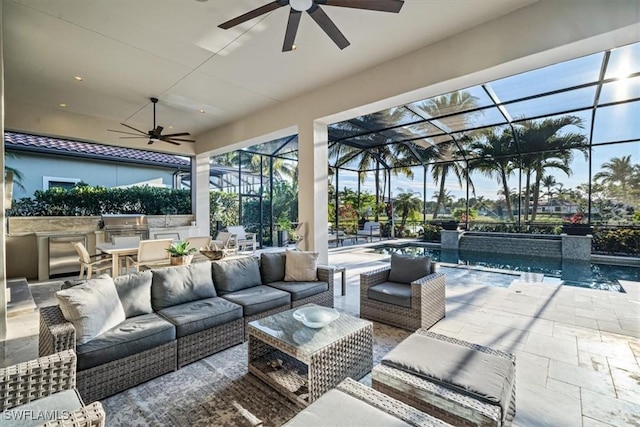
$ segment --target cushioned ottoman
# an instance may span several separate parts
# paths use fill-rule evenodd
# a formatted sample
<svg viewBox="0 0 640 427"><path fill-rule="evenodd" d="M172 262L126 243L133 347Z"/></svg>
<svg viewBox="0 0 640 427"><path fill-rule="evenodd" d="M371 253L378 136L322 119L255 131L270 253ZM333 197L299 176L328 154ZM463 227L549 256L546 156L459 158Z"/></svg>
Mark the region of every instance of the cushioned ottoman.
<svg viewBox="0 0 640 427"><path fill-rule="evenodd" d="M385 356L380 364L374 368L372 378L373 388L454 425L475 426L510 426L515 415L515 356L507 353L419 329Z"/></svg>

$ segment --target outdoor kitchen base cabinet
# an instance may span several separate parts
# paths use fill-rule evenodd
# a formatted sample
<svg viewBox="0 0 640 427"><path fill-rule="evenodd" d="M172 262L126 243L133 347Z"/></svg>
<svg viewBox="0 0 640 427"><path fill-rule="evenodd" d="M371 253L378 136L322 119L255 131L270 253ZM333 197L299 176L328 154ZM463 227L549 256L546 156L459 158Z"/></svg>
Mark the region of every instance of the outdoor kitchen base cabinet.
<svg viewBox="0 0 640 427"><path fill-rule="evenodd" d="M79 273L80 269L79 257L72 243L80 242L87 248L87 238L85 234L79 235L50 236L48 239L49 260L49 277L66 276Z"/></svg>

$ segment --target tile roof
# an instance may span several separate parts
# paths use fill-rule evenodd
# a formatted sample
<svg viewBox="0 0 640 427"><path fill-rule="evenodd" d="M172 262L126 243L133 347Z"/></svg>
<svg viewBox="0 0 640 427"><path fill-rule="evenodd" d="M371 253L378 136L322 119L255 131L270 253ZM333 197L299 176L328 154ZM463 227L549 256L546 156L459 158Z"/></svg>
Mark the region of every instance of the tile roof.
<svg viewBox="0 0 640 427"><path fill-rule="evenodd" d="M189 160L173 155L135 149L92 143L35 135L26 134L6 131L4 135L5 139L5 149L12 149L62 155L66 154L75 156L114 161L124 161L133 163L146 164L177 168L187 168L191 165Z"/></svg>

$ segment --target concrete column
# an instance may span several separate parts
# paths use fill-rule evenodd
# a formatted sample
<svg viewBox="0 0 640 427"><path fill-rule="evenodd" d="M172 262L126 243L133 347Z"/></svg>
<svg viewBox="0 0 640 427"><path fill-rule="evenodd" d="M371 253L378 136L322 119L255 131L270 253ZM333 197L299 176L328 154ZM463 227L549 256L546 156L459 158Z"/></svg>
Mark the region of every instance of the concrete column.
<svg viewBox="0 0 640 427"><path fill-rule="evenodd" d="M210 212L209 189L209 176L210 174L209 153L196 155L193 160L191 174L192 178L191 182L192 188L192 211L195 216L197 230L195 232L200 236L205 236L210 234Z"/></svg>
<svg viewBox="0 0 640 427"><path fill-rule="evenodd" d="M458 250L459 248L459 241L464 231L454 230L441 230L441 249Z"/></svg>
<svg viewBox="0 0 640 427"><path fill-rule="evenodd" d="M298 191L299 221L306 224L306 231L304 236L306 243L305 249L319 252L319 262L325 265L328 261L328 145L327 125L315 122L299 123L298 132L298 142L299 146L298 157L298 181L299 187Z"/></svg>
<svg viewBox="0 0 640 427"><path fill-rule="evenodd" d="M592 237L591 235L583 236L577 236L562 234L562 258L572 260L582 260L586 261L591 259L591 247Z"/></svg>
<svg viewBox="0 0 640 427"><path fill-rule="evenodd" d="M2 208L0 211L0 216L2 219L2 230L0 230L0 340L5 340L7 332L7 317L6 315L7 307L6 288L7 290L6 277L6 237L5 233L7 222L5 215L5 197L2 198ZM0 136L0 162L3 172L0 182L3 190L2 193L4 195L5 176L4 172L5 160L4 155L5 151L4 146L4 118L5 114L4 107L4 71L3 67L2 20L2 4L0 4Z"/></svg>

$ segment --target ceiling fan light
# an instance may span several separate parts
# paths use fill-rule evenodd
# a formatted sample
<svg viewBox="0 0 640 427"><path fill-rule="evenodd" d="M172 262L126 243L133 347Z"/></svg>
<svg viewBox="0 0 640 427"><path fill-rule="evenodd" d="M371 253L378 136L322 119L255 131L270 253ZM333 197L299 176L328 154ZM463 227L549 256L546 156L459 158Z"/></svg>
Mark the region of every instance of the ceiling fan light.
<svg viewBox="0 0 640 427"><path fill-rule="evenodd" d="M297 11L303 12L309 10L313 4L313 0L290 0L289 3L292 8Z"/></svg>

